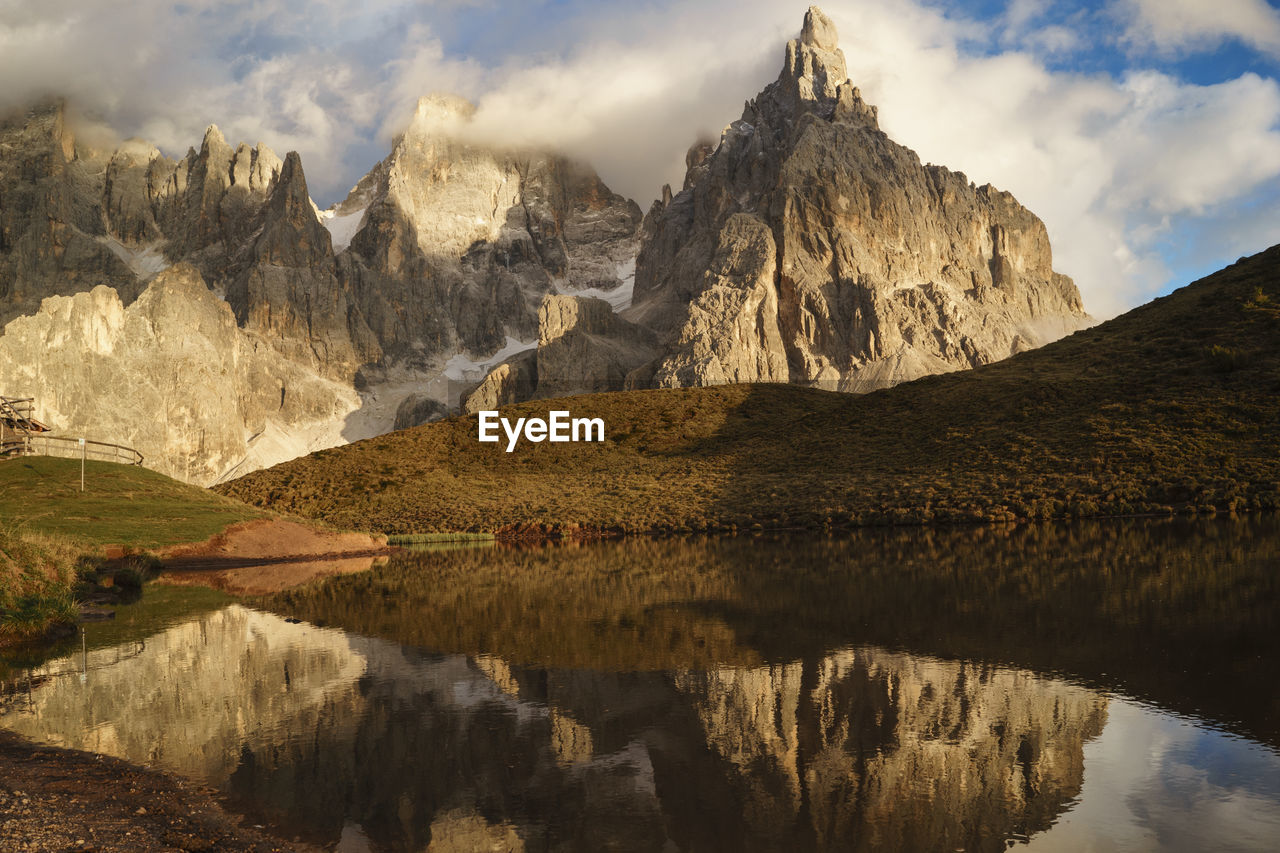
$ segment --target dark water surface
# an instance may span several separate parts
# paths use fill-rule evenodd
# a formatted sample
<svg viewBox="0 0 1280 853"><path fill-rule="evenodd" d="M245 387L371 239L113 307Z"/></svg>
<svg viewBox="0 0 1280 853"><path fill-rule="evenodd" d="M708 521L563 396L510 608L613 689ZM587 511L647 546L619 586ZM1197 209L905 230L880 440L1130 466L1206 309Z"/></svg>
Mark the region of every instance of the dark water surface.
<svg viewBox="0 0 1280 853"><path fill-rule="evenodd" d="M1280 518L865 532L847 536L634 541L518 550L500 547L412 552L382 568L246 605L191 591L154 589L110 624L89 626L84 642L42 661L11 661L0 701L0 725L44 742L98 751L173 770L226 791L235 806L282 834L341 850L1004 850L1277 850L1280 839Z"/></svg>

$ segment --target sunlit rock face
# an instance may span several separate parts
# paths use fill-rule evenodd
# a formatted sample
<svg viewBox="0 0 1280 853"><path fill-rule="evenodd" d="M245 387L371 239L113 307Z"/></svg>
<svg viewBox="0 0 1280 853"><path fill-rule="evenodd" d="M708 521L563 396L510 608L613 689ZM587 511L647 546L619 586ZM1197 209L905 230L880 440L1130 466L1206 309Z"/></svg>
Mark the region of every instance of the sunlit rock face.
<svg viewBox="0 0 1280 853"><path fill-rule="evenodd" d="M780 78L752 100L715 145L699 144L689 150L684 188L648 214L637 269L633 315L662 334L668 351L635 375L634 381L672 387L732 381L781 380L861 392L923 376L995 361L1074 331L1087 321L1074 283L1052 270L1049 239L1043 223L1008 194L990 186L974 187L964 175L921 162L913 152L892 141L878 128L876 109L864 102L848 77L834 26L819 9L809 9L800 38L789 42Z"/></svg>
<svg viewBox="0 0 1280 853"><path fill-rule="evenodd" d="M499 151L467 140L473 105L456 97L434 96L421 99L407 129L396 139L391 154L362 180L334 213L358 222L340 265L364 315L389 358L429 366L433 357L458 352L493 353L510 337L526 342L536 338L538 306L548 292L619 288L628 263L634 259L641 213L634 203L610 191L589 167L540 151Z"/></svg>
<svg viewBox="0 0 1280 853"><path fill-rule="evenodd" d="M641 210L606 187L590 168L548 153L503 151L467 140L471 105L451 97L424 98L388 157L373 169L341 204L320 213L309 196L301 159L293 152L281 158L262 143L232 145L215 126L179 161L140 140L116 141L101 129L71 118L61 102L49 102L0 120L0 347L11 359L0 371L0 395L37 397L37 416L61 432L137 447L150 467L201 484L394 428L400 404L409 400L403 424L422 422L418 412L458 403L443 376L452 356L479 363L536 339L540 302L555 292L616 293L633 273ZM203 306L184 319L177 296L169 301L171 323L152 340L103 331L175 263L196 270L214 301L226 304L239 334L204 335ZM189 377L209 378L226 403L220 423L205 405L206 390L188 380L189 402L170 386L175 374L160 355L173 353L183 321L198 329L179 359ZM112 371L127 361L124 381L103 384L102 347L110 339ZM56 354L45 360L27 321L34 321ZM50 296L76 297L75 310L43 302ZM82 347L87 365L76 362L75 347Z"/></svg>
<svg viewBox="0 0 1280 853"><path fill-rule="evenodd" d="M104 437L142 452L146 466L191 483L210 484L243 463L255 436L292 431L305 451L341 442L334 426L360 404L350 385L324 377L283 356L259 336L238 326L229 305L210 291L196 269L180 263L158 274L126 308L118 291L101 285L87 292L46 298L37 313L10 321L0 339L0 374L7 388L38 399L42 417L72 436Z"/></svg>
<svg viewBox="0 0 1280 853"><path fill-rule="evenodd" d="M1007 193L988 185L976 187L962 174L921 162L914 152L892 141L878 126L877 112L850 82L834 25L818 8L809 9L799 38L788 43L780 77L752 100L716 142L699 142L687 151L685 185L673 195L667 188L645 217L626 332L609 340L634 338L631 327L641 327L657 341L646 349L631 347L626 380L618 383L616 361L598 341L578 363L574 384L580 387L683 387L742 382L788 382L861 393L928 375L979 366L1052 341L1089 324L1074 282L1053 270L1049 238L1042 222ZM541 397L543 350L534 365Z"/></svg>

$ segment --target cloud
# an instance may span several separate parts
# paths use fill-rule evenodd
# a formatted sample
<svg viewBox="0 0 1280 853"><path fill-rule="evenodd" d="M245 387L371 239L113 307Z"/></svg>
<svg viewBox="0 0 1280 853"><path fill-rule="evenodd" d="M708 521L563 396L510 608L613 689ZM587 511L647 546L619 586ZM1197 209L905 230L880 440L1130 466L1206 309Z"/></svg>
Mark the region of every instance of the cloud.
<svg viewBox="0 0 1280 853"><path fill-rule="evenodd" d="M1128 19L1127 38L1138 47L1150 47L1168 54L1213 47L1228 39L1237 39L1257 50L1280 57L1280 11L1263 0L1151 0L1121 0L1120 13Z"/></svg>
<svg viewBox="0 0 1280 853"><path fill-rule="evenodd" d="M148 0L122 6L64 0L0 2L0 108L55 91L100 114L122 135L142 135L179 157L216 121L229 139L301 152L311 190L322 205L338 200L388 149L391 134L408 120L418 96L436 91L457 92L477 102L476 135L495 144L553 146L593 164L610 185L646 205L666 182L680 187L685 150L700 136L715 136L781 68L784 40L795 36L808 1L740 0L533 3L307 0L191 1L179 6ZM1131 53L1129 70L1116 74L1074 72L1072 58L1097 49L1096 21L1041 0L1010 0L995 17L980 21L924 0L831 0L824 6L839 28L852 79L879 109L884 130L922 156L1012 192L1049 226L1057 268L1076 278L1090 310L1103 318L1143 301L1188 274L1280 240L1278 229L1241 211L1274 210L1266 190L1280 184L1280 96L1275 79L1247 74L1204 87L1146 67ZM1280 41L1276 11L1253 0L1220 0L1208 16L1194 0L1117 0L1128 44L1183 51L1232 37L1271 52Z"/></svg>

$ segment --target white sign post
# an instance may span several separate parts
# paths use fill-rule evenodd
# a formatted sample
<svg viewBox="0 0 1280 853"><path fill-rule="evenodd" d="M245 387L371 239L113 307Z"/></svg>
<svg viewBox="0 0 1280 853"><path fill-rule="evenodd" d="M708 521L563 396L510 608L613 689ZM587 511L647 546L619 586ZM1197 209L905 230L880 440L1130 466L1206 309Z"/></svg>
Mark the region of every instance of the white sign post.
<svg viewBox="0 0 1280 853"><path fill-rule="evenodd" d="M79 440L79 444L82 458L80 491L83 493L85 490L85 470L86 448L86 440L82 436Z"/></svg>

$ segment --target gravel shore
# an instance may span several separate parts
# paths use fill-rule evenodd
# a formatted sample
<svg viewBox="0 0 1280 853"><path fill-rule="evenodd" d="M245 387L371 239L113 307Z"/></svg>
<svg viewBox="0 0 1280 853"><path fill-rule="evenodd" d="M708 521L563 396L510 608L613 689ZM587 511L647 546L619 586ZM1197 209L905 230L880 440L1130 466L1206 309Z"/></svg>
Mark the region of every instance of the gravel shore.
<svg viewBox="0 0 1280 853"><path fill-rule="evenodd" d="M241 825L241 818L225 811L215 800L212 792L172 775L105 756L36 745L8 732L0 732L0 851L22 851L98 851L102 853L157 853L161 851L252 851L258 853L293 851L308 853L316 848L274 839L259 830Z"/></svg>

